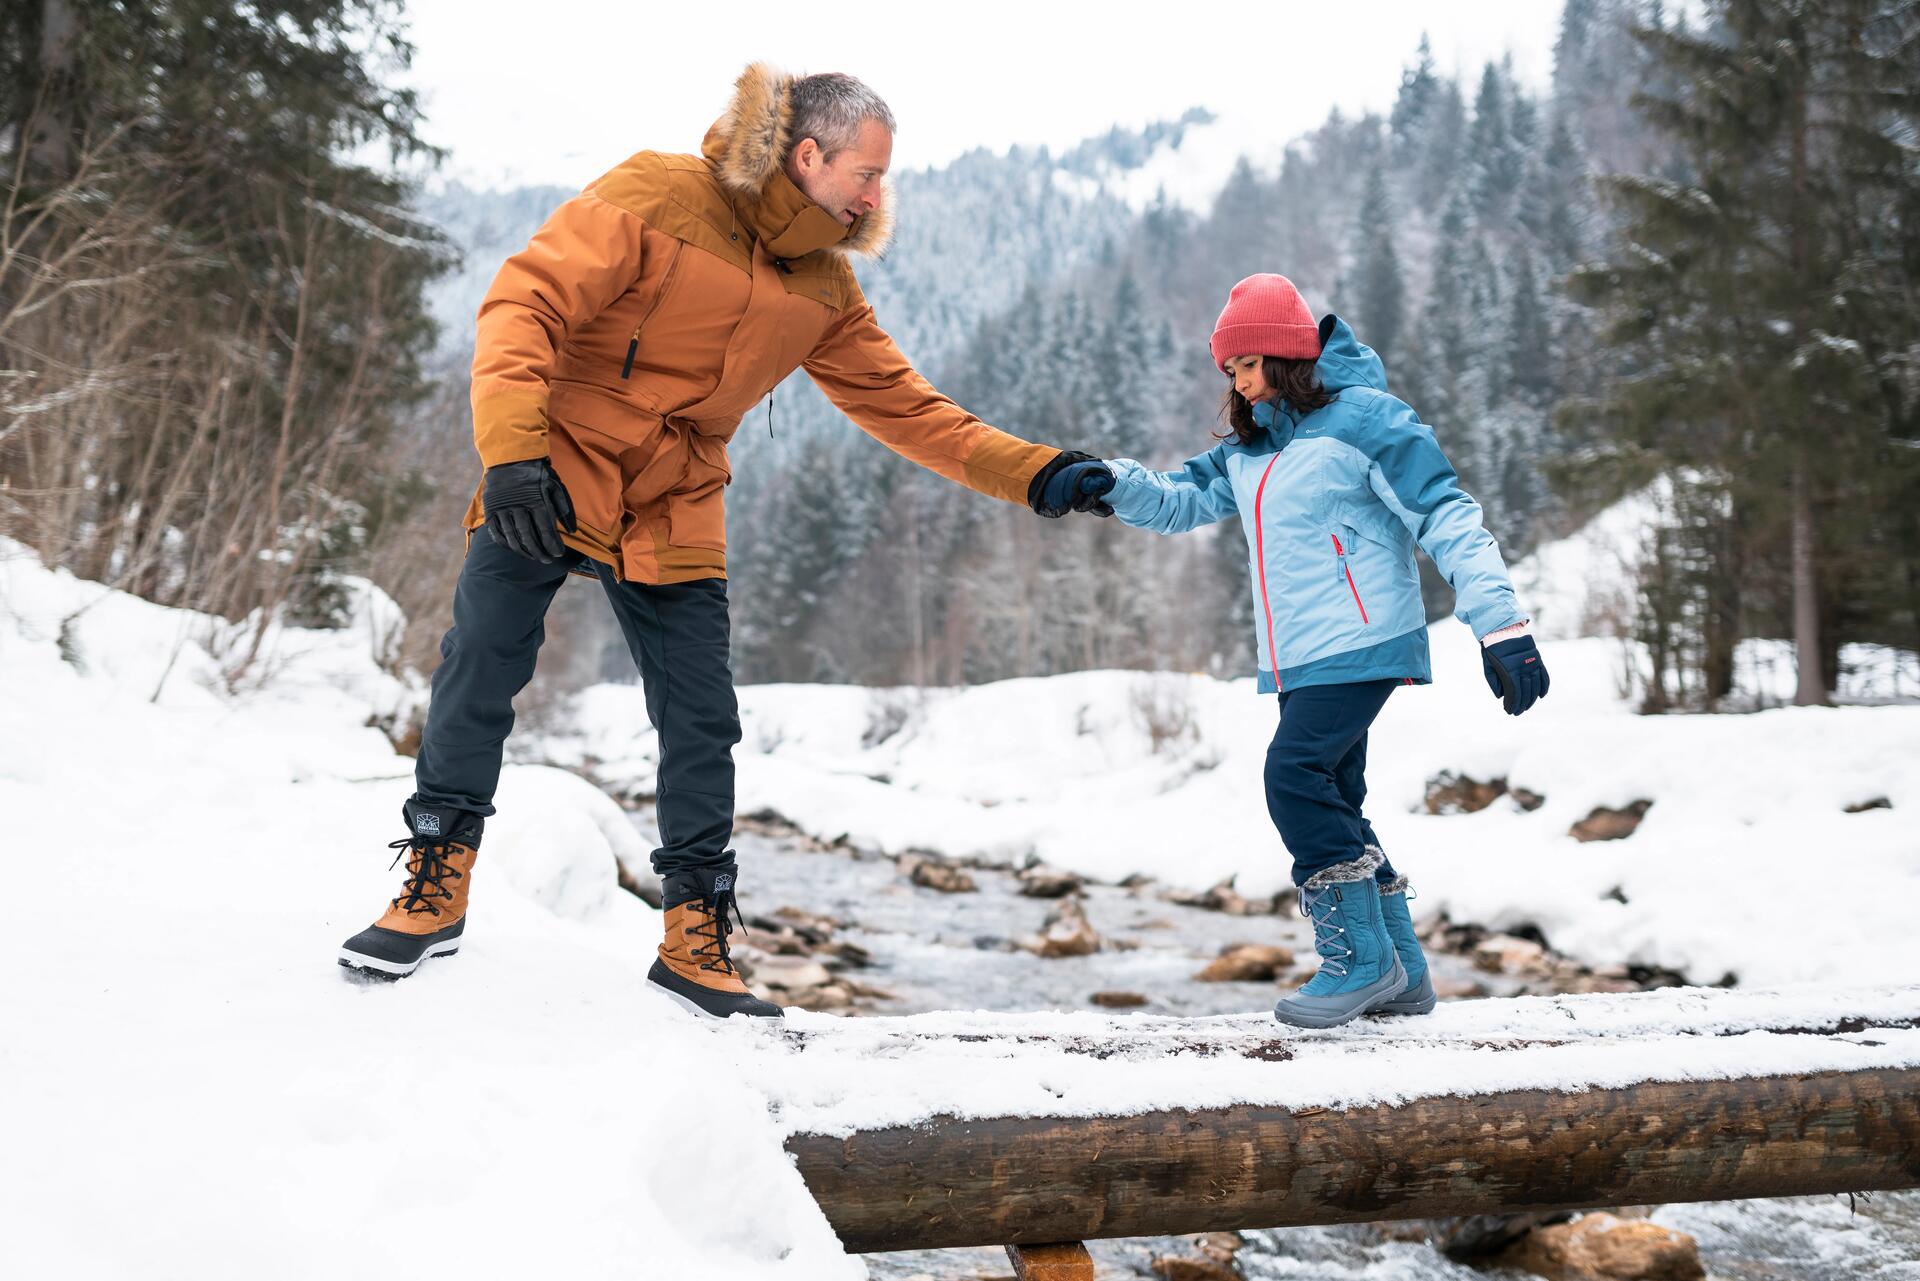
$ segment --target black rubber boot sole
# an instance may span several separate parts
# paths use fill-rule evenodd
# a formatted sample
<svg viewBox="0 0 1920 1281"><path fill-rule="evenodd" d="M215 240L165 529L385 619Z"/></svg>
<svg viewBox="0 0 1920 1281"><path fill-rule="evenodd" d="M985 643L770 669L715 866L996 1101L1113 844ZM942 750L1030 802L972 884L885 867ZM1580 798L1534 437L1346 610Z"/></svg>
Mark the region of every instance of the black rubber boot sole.
<svg viewBox="0 0 1920 1281"><path fill-rule="evenodd" d="M782 1008L750 995L719 992L687 980L656 959L650 968L647 977L649 985L667 995L692 1013L703 1017L724 1019L736 1015L769 1018L785 1017Z"/></svg>
<svg viewBox="0 0 1920 1281"><path fill-rule="evenodd" d="M337 963L352 972L352 976L391 981L412 975L427 958L454 955L459 949L465 922L463 918L438 931L423 935L408 934L372 926L349 939L340 950Z"/></svg>

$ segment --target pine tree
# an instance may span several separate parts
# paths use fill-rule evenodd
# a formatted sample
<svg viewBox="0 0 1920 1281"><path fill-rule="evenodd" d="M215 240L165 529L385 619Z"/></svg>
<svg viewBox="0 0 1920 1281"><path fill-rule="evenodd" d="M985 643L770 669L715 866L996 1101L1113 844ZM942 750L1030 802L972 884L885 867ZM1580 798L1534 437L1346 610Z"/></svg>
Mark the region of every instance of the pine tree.
<svg viewBox="0 0 1920 1281"><path fill-rule="evenodd" d="M1405 70L1389 119L1396 164L1403 167L1415 156L1427 136L1442 90L1435 68L1429 37L1423 31L1417 51L1417 62Z"/></svg>
<svg viewBox="0 0 1920 1281"><path fill-rule="evenodd" d="M1891 9L1873 0L1722 0L1709 8L1709 35L1643 27L1635 33L1679 88L1670 96L1647 95L1641 107L1683 153L1696 179L1686 184L1650 177L1612 179L1607 186L1628 212L1627 244L1605 265L1574 274L1576 296L1609 309L1611 339L1637 350L1649 373L1613 388L1602 403L1626 447L1643 450L1669 467L1698 469L1726 489L1732 512L1762 544L1772 539L1789 548L1790 620L1800 671L1795 703L1825 702L1838 642L1831 632L1834 569L1833 512L1882 509L1900 471L1881 476L1866 460L1889 457L1890 409L1874 355L1884 339L1862 326L1883 286L1881 270L1858 270L1861 249L1885 238L1880 219L1915 179L1902 140L1915 128L1916 43L1911 34L1876 42L1869 30L1900 31Z"/></svg>
<svg viewBox="0 0 1920 1281"><path fill-rule="evenodd" d="M1406 305L1405 286L1395 246L1397 233L1383 166L1377 164L1368 174L1365 194L1359 206L1353 294L1362 338L1391 364L1400 347Z"/></svg>
<svg viewBox="0 0 1920 1281"><path fill-rule="evenodd" d="M1523 153L1513 132L1508 86L1496 65L1489 62L1484 68L1473 108L1473 120L1468 136L1466 160L1473 174L1472 194L1476 216L1485 224L1503 221L1522 175Z"/></svg>

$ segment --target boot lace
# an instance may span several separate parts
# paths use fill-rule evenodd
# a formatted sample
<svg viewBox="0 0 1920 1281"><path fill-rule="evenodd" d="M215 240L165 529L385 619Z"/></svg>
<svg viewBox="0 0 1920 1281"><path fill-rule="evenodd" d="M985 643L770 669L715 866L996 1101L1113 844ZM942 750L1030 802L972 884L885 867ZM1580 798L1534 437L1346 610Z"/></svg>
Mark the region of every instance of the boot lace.
<svg viewBox="0 0 1920 1281"><path fill-rule="evenodd" d="M1356 954L1355 950L1345 942L1345 927L1334 924L1334 919L1338 912L1338 889L1331 887L1316 894L1301 894L1301 914L1313 922L1314 930L1314 948L1323 960L1323 970L1344 978L1348 973L1348 963ZM1323 904L1327 905L1325 913L1321 914L1316 910Z"/></svg>
<svg viewBox="0 0 1920 1281"><path fill-rule="evenodd" d="M390 902L411 915L426 911L437 917L442 913L432 900L453 900L453 891L443 883L448 879L459 879L464 875L450 864L451 845L448 841L409 837L389 844L387 848L399 851L390 865L390 870L407 858L408 875L403 885L403 894Z"/></svg>
<svg viewBox="0 0 1920 1281"><path fill-rule="evenodd" d="M729 889L701 898L700 903L703 920L687 927L686 934L708 941L691 949L691 955L700 959L700 969L733 976L738 973L731 959L728 938L734 927L728 916L730 910L742 933L746 932L745 922L740 913L734 893Z"/></svg>

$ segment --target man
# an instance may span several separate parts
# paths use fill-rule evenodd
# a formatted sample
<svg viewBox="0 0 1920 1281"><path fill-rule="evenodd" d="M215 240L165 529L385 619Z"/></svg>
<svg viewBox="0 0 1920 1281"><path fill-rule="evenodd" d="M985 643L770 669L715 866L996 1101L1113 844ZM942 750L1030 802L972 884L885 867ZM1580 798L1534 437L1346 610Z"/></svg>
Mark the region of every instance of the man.
<svg viewBox="0 0 1920 1281"><path fill-rule="evenodd" d="M941 395L908 365L863 298L849 258L879 254L889 237L888 171L895 122L884 101L849 75L785 76L759 63L748 68L698 156L639 152L557 210L522 252L505 262L480 309L471 389L476 445L486 472L465 519L470 541L438 667L406 816L404 889L375 924L346 942L338 960L358 971L397 978L460 946L473 868L513 718L511 699L532 677L548 604L569 573L600 579L640 672L661 749L657 801L662 844L651 857L663 884L665 936L648 981L701 1015L780 1015L746 990L729 958L730 912L737 920L732 749L741 735L729 657L723 491L730 478L727 444L743 415L798 366L860 427L906 458L991 497L1028 504L1045 516L1095 508L1107 470L1084 455L1029 443L989 427Z"/></svg>

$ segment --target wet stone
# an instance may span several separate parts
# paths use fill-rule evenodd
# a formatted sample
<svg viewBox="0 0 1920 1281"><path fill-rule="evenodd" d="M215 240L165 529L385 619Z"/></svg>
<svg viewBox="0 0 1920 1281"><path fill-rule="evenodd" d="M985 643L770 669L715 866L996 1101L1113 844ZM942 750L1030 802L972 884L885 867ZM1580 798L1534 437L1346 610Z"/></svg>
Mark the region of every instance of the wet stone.
<svg viewBox="0 0 1920 1281"><path fill-rule="evenodd" d="M1038 864L1019 873L1019 893L1027 897L1048 899L1059 898L1082 891L1083 883L1081 878L1073 874Z"/></svg>
<svg viewBox="0 0 1920 1281"><path fill-rule="evenodd" d="M1294 964L1294 954L1287 948L1267 945L1240 943L1227 945L1219 956L1195 976L1201 982L1271 982Z"/></svg>
<svg viewBox="0 0 1920 1281"><path fill-rule="evenodd" d="M924 855L902 855L897 865L913 884L944 893L977 893L977 884L967 871L950 863Z"/></svg>
<svg viewBox="0 0 1920 1281"><path fill-rule="evenodd" d="M1088 919L1081 899L1077 895L1060 900L1059 905L1047 916L1039 935L1028 943L1029 950L1042 957L1054 958L1089 955L1100 950L1101 940Z"/></svg>
<svg viewBox="0 0 1920 1281"><path fill-rule="evenodd" d="M1149 999L1145 994L1129 991L1109 990L1094 992L1089 999L1093 1005L1105 1008L1135 1008L1149 1004Z"/></svg>
<svg viewBox="0 0 1920 1281"><path fill-rule="evenodd" d="M1625 1220L1606 1213L1587 1214L1573 1222L1538 1228L1499 1257L1501 1265L1518 1268L1555 1281L1701 1281L1706 1276L1694 1237L1645 1220Z"/></svg>

